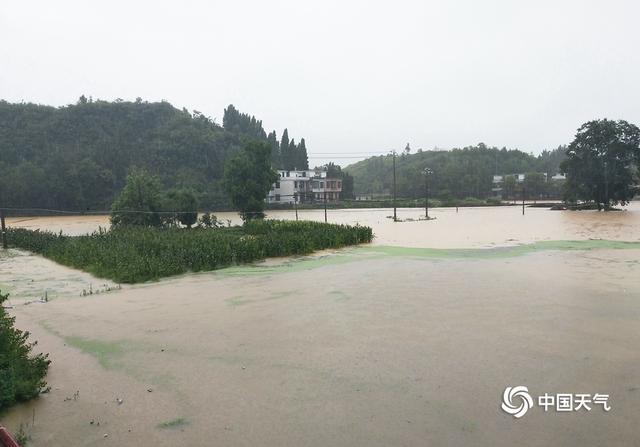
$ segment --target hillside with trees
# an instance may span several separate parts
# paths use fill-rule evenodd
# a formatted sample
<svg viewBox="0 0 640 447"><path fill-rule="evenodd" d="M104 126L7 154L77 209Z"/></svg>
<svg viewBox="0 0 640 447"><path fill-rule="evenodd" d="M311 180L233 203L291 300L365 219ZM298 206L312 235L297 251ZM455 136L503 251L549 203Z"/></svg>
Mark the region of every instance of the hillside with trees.
<svg viewBox="0 0 640 447"><path fill-rule="evenodd" d="M271 164L275 169L294 170L301 170L308 169L308 157L305 139L301 138L300 142L296 144L295 139L289 139L288 129L284 129L280 141L277 137L276 130L272 131L267 135L262 125L262 121L258 120L253 116L239 112L232 104L224 110L223 125L224 129L235 134L243 135L254 139L266 141L271 148Z"/></svg>
<svg viewBox="0 0 640 447"><path fill-rule="evenodd" d="M177 109L167 102L148 103L139 99L133 102L118 100L112 102L88 99L82 95L76 104L60 107L23 103L15 104L0 100L0 203L6 208L41 208L65 210L107 210L125 183L128 174L135 168L142 169L157 177L165 189L185 189L195 191L201 209L215 209L229 207L230 201L223 187L224 164L227 159L240 151L246 140L254 139L268 142L272 149L271 159L274 167L308 166L304 138L298 143L290 139L286 128L280 142L274 131L267 135L260 121L254 117L241 113L231 105L225 111L222 127L200 112Z"/></svg>
<svg viewBox="0 0 640 447"><path fill-rule="evenodd" d="M399 197L419 198L424 196L424 169L428 167L432 172L430 176L430 188L434 196L446 199L472 197L485 198L492 195L492 179L495 174L501 175L516 173L546 172L552 175L559 172L559 166L565 157L565 146L551 151L543 151L538 157L518 150L499 149L495 147L488 147L481 143L476 146L450 150L419 151L412 154L406 150L396 156L396 173L397 193ZM354 178L354 190L356 194L388 194L392 191L393 179L393 155L381 155L358 162L343 169Z"/></svg>

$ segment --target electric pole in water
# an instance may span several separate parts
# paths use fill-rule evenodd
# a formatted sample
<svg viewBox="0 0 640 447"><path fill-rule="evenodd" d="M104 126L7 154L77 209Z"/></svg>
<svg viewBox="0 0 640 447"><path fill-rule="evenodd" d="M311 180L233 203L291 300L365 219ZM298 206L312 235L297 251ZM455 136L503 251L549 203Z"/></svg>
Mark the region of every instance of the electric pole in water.
<svg viewBox="0 0 640 447"><path fill-rule="evenodd" d="M605 190L605 202L604 206L605 212L608 208L609 206L609 202L608 181L608 177L607 162L605 159L604 164L604 170Z"/></svg>
<svg viewBox="0 0 640 447"><path fill-rule="evenodd" d="M8 248L6 231L5 216L4 209L0 208L0 219L2 242L2 246L5 250Z"/></svg>
<svg viewBox="0 0 640 447"><path fill-rule="evenodd" d="M425 176L425 217L428 221L429 217L428 213L429 203L429 176L432 172L431 168L425 167L424 171L423 172Z"/></svg>
<svg viewBox="0 0 640 447"><path fill-rule="evenodd" d="M397 222L396 198L396 152L394 149L393 154L393 197L394 217L393 215L394 222Z"/></svg>
<svg viewBox="0 0 640 447"><path fill-rule="evenodd" d="M326 180L325 182L324 200L324 218L326 224L327 222L327 199L326 184Z"/></svg>

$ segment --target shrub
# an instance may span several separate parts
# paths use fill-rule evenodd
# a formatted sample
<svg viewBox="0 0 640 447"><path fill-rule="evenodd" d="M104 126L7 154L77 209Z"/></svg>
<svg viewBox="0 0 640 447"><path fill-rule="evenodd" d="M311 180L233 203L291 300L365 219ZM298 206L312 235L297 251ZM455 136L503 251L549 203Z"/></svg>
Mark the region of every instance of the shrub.
<svg viewBox="0 0 640 447"><path fill-rule="evenodd" d="M38 396L46 387L45 377L50 363L47 355L39 354L34 356L30 356L33 345L27 341L29 336L29 332L23 332L13 327L15 318L8 315L5 308L1 306L9 296L0 292L0 412L19 402L27 401Z"/></svg>

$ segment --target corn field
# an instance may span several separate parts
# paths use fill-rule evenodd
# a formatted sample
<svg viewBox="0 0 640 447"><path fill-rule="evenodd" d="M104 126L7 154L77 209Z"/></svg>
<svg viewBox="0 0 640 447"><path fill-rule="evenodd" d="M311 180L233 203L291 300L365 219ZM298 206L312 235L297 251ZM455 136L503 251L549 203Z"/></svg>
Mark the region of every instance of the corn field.
<svg viewBox="0 0 640 447"><path fill-rule="evenodd" d="M10 246L34 252L61 264L82 270L121 283L137 283L189 272L209 271L238 264L254 262L270 257L307 254L318 250L371 242L373 235L370 227L341 225L304 221L257 220L248 222L243 226L211 229L197 228L192 229L166 228L123 227L108 231L102 230L83 236L69 236L43 231L12 228L7 231Z"/></svg>

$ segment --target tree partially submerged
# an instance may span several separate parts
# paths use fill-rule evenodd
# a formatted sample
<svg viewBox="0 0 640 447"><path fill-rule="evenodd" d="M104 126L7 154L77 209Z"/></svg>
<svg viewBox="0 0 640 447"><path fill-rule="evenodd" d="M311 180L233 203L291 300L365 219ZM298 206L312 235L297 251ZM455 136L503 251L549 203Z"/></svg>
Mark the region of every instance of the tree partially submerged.
<svg viewBox="0 0 640 447"><path fill-rule="evenodd" d="M133 170L127 177L126 184L112 205L111 223L115 226L127 225L148 226L153 226L157 227L162 225L162 221L160 212L162 207L162 187L159 179L144 170Z"/></svg>
<svg viewBox="0 0 640 447"><path fill-rule="evenodd" d="M111 223L115 226L125 226L129 225L150 227L173 226L179 223L189 228L197 222L197 216L198 200L193 190L185 188L175 188L164 192L159 178L143 170L134 170L128 175L125 186L112 205Z"/></svg>
<svg viewBox="0 0 640 447"><path fill-rule="evenodd" d="M46 389L46 383L44 379L47 373L50 362L47 355L39 354L31 356L33 345L28 342L29 333L13 328L15 318L9 316L2 305L9 296L0 292L0 412L17 403L33 399Z"/></svg>
<svg viewBox="0 0 640 447"><path fill-rule="evenodd" d="M575 202L579 200L596 203L599 209L607 209L618 204L626 205L638 191L638 166L640 162L640 128L623 120L615 121L604 119L587 122L579 128L574 140L567 149L567 159L561 163L561 171L567 175L565 194L566 201Z"/></svg>
<svg viewBox="0 0 640 447"><path fill-rule="evenodd" d="M184 188L180 189L174 189L167 191L165 198L165 206L167 210L175 211L175 214L169 215L173 221L172 223L178 222L183 225L189 228L197 222L198 213L197 215L198 200L194 192L189 189Z"/></svg>
<svg viewBox="0 0 640 447"><path fill-rule="evenodd" d="M228 160L225 166L224 183L226 191L234 205L239 211L244 221L264 217L265 197L278 178L278 174L271 168L271 148L268 143L252 140L245 144L243 150Z"/></svg>

